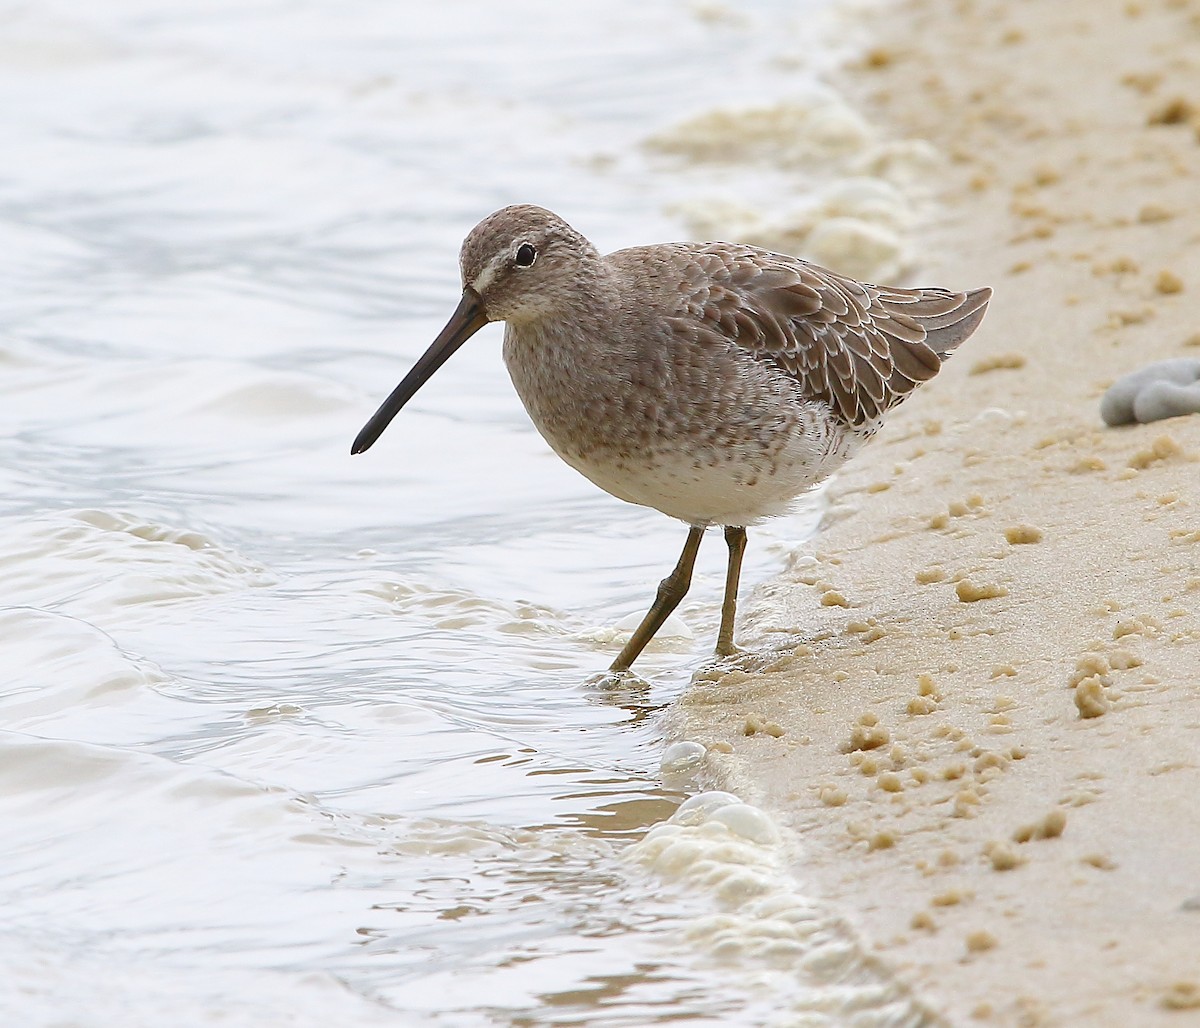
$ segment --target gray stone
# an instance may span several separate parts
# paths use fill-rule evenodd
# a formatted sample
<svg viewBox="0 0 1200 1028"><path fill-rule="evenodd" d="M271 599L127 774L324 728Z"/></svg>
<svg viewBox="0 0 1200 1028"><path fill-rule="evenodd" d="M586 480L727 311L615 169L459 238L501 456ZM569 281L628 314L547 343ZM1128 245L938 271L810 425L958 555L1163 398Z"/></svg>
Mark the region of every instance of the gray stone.
<svg viewBox="0 0 1200 1028"><path fill-rule="evenodd" d="M1101 401L1100 412L1105 423L1110 426L1132 423L1146 423L1175 416L1200 412L1200 358L1178 358L1153 363L1122 377L1107 390Z"/></svg>

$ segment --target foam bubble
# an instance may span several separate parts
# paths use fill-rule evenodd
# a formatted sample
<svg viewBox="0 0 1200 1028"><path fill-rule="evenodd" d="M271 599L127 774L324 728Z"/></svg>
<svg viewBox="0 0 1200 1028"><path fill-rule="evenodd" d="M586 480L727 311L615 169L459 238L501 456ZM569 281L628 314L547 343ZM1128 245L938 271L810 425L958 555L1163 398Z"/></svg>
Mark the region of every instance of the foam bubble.
<svg viewBox="0 0 1200 1028"><path fill-rule="evenodd" d="M707 752L704 746L695 742L683 741L672 744L665 750L661 759L661 770L664 775L688 774L704 764Z"/></svg>
<svg viewBox="0 0 1200 1028"><path fill-rule="evenodd" d="M771 819L760 810L745 803L737 803L721 807L713 813L713 820L724 825L741 838L764 845L774 845L780 841L779 833Z"/></svg>

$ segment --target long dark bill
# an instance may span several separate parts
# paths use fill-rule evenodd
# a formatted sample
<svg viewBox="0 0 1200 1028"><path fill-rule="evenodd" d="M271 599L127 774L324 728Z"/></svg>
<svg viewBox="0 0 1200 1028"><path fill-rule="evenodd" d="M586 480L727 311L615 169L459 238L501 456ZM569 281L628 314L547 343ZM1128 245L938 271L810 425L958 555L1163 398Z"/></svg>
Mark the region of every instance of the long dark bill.
<svg viewBox="0 0 1200 1028"><path fill-rule="evenodd" d="M351 453L358 454L372 446L394 417L432 375L461 345L489 321L482 311L480 296L469 286L464 291L461 301L445 327L407 375L388 397L359 433L352 446Z"/></svg>

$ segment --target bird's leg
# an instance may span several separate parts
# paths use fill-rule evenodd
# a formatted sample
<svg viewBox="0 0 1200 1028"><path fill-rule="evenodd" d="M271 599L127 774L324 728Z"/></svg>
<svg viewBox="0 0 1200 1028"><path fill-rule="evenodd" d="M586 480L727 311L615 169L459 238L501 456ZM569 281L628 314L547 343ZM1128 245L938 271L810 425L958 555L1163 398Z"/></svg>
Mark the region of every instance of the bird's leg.
<svg viewBox="0 0 1200 1028"><path fill-rule="evenodd" d="M693 568L698 550L704 531L703 527L692 526L679 561L671 573L660 582L654 602L646 615L609 669L613 672L623 672L627 670L685 596L690 586Z"/></svg>
<svg viewBox="0 0 1200 1028"><path fill-rule="evenodd" d="M747 541L746 531L744 527L726 526L724 532L729 551L725 589L716 654L723 657L734 655L737 651L733 641L737 597L742 561Z"/></svg>

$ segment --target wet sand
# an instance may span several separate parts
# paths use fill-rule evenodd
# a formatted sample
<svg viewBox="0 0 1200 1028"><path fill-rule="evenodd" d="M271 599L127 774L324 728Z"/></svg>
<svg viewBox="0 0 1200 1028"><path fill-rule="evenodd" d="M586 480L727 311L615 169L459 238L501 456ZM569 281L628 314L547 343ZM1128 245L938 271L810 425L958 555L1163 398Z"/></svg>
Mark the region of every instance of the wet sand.
<svg viewBox="0 0 1200 1028"><path fill-rule="evenodd" d="M899 138L927 139L943 157L934 179L937 201L919 234L919 281L958 287L992 285L997 293L982 329L831 486L827 524L788 572L748 602L739 637L754 653L740 670L701 673L676 711L682 736L707 743L713 777L774 813L796 833L796 874L844 913L866 947L951 1024L1178 1025L1200 1016L1200 416L1117 429L1103 427L1098 399L1115 378L1155 360L1200 354L1200 4L1193 0L1014 2L907 0L874 16L876 44L842 81L871 120Z"/></svg>

